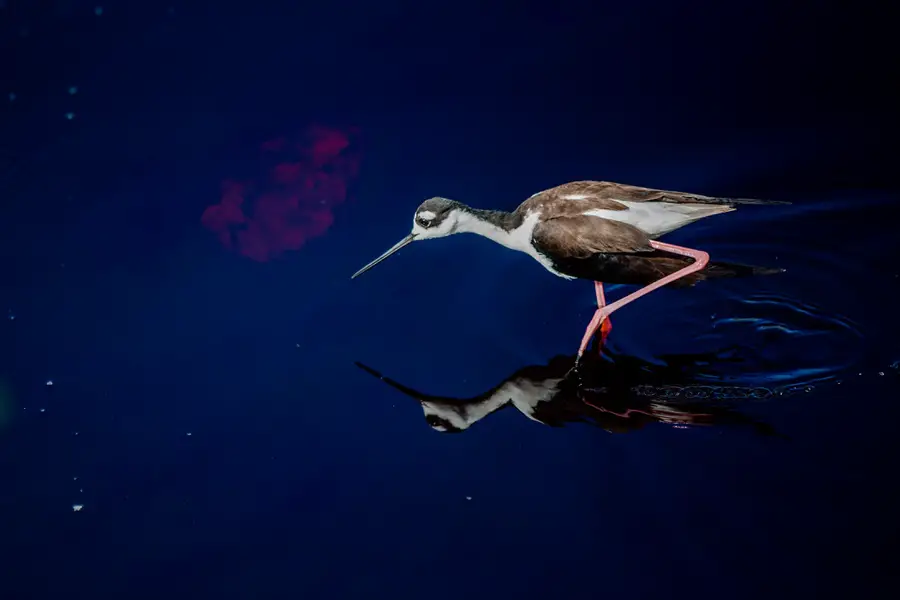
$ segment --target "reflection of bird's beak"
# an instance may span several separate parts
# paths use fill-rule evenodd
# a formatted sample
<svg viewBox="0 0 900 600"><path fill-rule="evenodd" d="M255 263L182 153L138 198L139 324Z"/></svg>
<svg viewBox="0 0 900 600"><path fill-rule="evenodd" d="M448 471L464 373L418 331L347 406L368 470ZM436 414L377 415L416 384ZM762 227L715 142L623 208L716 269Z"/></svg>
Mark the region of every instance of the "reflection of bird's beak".
<svg viewBox="0 0 900 600"><path fill-rule="evenodd" d="M352 279L362 274L386 259L416 239L416 234L411 233L380 256L368 264L351 276Z"/></svg>

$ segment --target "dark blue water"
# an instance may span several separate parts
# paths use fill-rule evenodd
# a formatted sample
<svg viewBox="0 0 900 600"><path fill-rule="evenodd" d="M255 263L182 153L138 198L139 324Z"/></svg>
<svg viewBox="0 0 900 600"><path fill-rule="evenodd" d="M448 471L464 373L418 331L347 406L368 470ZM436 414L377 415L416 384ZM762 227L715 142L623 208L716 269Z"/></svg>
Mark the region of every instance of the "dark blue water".
<svg viewBox="0 0 900 600"><path fill-rule="evenodd" d="M893 481L900 388L897 301L900 284L890 96L883 75L889 57L872 15L834 15L756 4L523 5L515 9L343 3L320 7L140 2L97 5L76 1L38 4L1 2L0 152L0 598L358 598L818 597L839 592L861 598L891 596L900 496ZM592 285L554 278L531 259L472 235L414 244L355 281L349 276L408 232L416 205L437 194L481 207L510 210L536 191L582 178L704 193L791 201L792 205L751 206L680 229L665 241L708 251L714 259L785 268L782 274L659 290L615 313L607 347L574 379L573 356L595 305ZM200 217L222 199L222 181L260 176L262 146L281 136L297 141L316 123L353 134L360 165L345 197L322 196L330 224L297 248L260 262L224 246ZM496 389L512 384L547 390L537 410L497 400ZM432 426L448 419L465 426L443 433ZM608 285L608 299L635 288Z"/></svg>

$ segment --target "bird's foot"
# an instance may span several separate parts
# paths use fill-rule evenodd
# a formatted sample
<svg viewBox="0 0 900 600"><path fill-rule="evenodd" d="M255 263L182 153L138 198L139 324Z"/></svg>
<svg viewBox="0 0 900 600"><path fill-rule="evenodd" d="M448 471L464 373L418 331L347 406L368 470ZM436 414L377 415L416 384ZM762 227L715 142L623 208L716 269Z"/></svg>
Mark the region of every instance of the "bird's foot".
<svg viewBox="0 0 900 600"><path fill-rule="evenodd" d="M604 307L596 310L592 319L587 327L578 351L578 357L579 361L582 356L587 349L591 341L599 330L600 335L600 339L597 345L598 353L602 348L611 329L611 324L608 315L608 308Z"/></svg>
<svg viewBox="0 0 900 600"><path fill-rule="evenodd" d="M606 343L606 340L611 331L612 327L610 318L606 317L602 322L600 328L600 336L595 348L598 355L602 354L603 349Z"/></svg>

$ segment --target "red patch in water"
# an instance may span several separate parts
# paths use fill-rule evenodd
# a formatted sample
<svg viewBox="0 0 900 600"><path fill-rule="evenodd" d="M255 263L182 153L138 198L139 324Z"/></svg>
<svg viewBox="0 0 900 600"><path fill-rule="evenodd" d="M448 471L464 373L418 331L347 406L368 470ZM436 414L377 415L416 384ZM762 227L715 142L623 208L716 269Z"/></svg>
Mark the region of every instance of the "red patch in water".
<svg viewBox="0 0 900 600"><path fill-rule="evenodd" d="M281 137L265 141L260 146L261 170L248 181L225 180L222 184L220 202L206 208L201 218L202 225L215 233L224 246L254 260L264 262L277 257L289 250L298 250L310 239L323 235L334 222L333 208L347 199L349 185L356 178L359 168L359 157L350 141L355 130L341 130L315 125L296 138Z"/></svg>

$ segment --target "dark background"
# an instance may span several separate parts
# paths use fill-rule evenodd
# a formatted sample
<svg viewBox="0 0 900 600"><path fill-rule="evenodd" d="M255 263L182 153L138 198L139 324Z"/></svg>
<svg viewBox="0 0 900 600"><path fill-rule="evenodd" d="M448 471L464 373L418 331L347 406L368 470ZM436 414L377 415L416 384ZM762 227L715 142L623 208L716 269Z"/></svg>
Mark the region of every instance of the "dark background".
<svg viewBox="0 0 900 600"><path fill-rule="evenodd" d="M805 2L319 2L0 1L0 312L0 531L0 597L11 600L82 595L97 598L465 597L816 597L838 593L871 598L895 595L897 379L896 108L897 52L887 8ZM415 245L351 284L349 275L405 234L420 200L439 194L479 206L510 210L534 192L576 179L595 179L711 194L790 200L792 206L739 211L678 231L671 240L741 262L786 266L785 275L657 292L615 315L611 345L642 358L739 343L761 357L741 380L771 386L814 381L810 393L743 407L785 434L777 440L727 428L683 430L660 424L621 436L580 425L553 430L506 410L456 436L429 430L417 405L353 366L357 359L437 395L475 395L522 367L575 351L592 309L591 284L556 280L528 259L471 236ZM245 172L263 140L300 131L312 123L359 130L360 173L327 234L266 263L249 260L223 247L199 222L203 210L219 201L221 181Z"/></svg>

